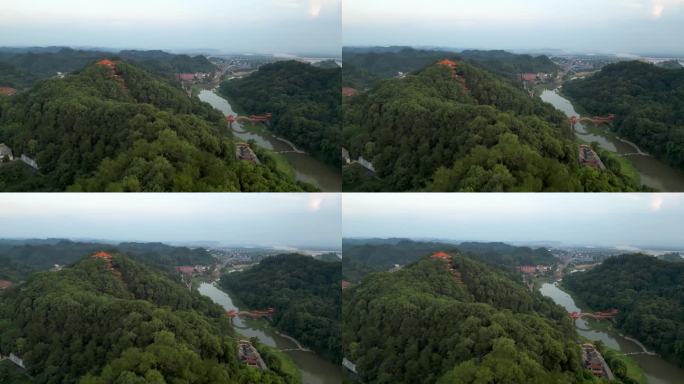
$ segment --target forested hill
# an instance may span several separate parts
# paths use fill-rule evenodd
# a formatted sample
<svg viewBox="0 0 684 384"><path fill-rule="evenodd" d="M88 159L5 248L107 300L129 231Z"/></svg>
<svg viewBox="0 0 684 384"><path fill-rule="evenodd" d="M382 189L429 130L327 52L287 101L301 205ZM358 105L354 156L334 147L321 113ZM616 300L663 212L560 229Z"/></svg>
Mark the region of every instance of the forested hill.
<svg viewBox="0 0 684 384"><path fill-rule="evenodd" d="M184 72L212 72L217 68L203 56L178 55L160 51L145 51L125 50L117 53L88 50L77 50L69 48L57 48L51 49L31 49L27 51L6 49L0 49L0 61L21 71L28 75L22 78L28 81L28 85L38 79L53 77L59 72L68 73L78 71L87 65L104 57L114 57L134 62L149 71L167 78L173 78L175 73ZM0 86L3 85L0 76ZM0 75L2 69L0 65Z"/></svg>
<svg viewBox="0 0 684 384"><path fill-rule="evenodd" d="M546 191L630 191L639 189L618 160L599 150L600 155L607 169L603 171L578 164L578 146L566 117L552 106L535 98L498 76L464 62L458 62L455 72L445 65L434 64L415 74L402 79L392 79L379 82L372 90L351 98L345 98L344 113L343 146L349 149L352 159L361 156L373 162L377 177L369 177L360 166L345 166L343 184L345 191Z"/></svg>
<svg viewBox="0 0 684 384"><path fill-rule="evenodd" d="M571 322L564 310L536 292L531 293L520 283L509 279L506 275L472 259L451 253L452 271L447 260L424 257L415 264L395 273L383 273L371 275L359 285L343 291L343 343L345 356L356 365L361 381L368 383L480 383L483 377L491 383L564 383L593 382L589 372L584 372L580 366L580 354Z"/></svg>
<svg viewBox="0 0 684 384"><path fill-rule="evenodd" d="M564 85L564 92L590 113L596 115L604 115L611 113L616 115L614 129L616 133L636 143L639 147L678 168L684 170L684 69L668 69L637 61L615 63L607 66L598 73L587 78L569 82Z"/></svg>
<svg viewBox="0 0 684 384"><path fill-rule="evenodd" d="M273 371L260 372L237 363L236 335L223 309L195 291L189 291L183 286L120 254L113 254L111 260L93 255L62 271L37 273L20 289L13 289L0 297L0 349L3 355L13 353L22 357L28 373L35 383L63 383L100 384L120 382L191 383L292 383Z"/></svg>
<svg viewBox="0 0 684 384"><path fill-rule="evenodd" d="M516 54L501 50L492 50L488 51L478 50L464 50L459 55L465 59L492 72L516 81L521 73L536 73L541 72L551 74L557 73L558 66L545 55L534 56L525 54Z"/></svg>
<svg viewBox="0 0 684 384"><path fill-rule="evenodd" d="M684 367L684 349L682 343L684 339L684 263L663 261L650 256L636 254L609 258L597 267L585 272L568 275L564 280L564 285L593 309L600 310L617 307L622 313L616 318L616 326L630 336L634 337L678 366Z"/></svg>
<svg viewBox="0 0 684 384"><path fill-rule="evenodd" d="M299 148L304 150L324 162L337 167L341 166L340 147L341 120L340 95L341 68L337 67L331 69L321 68L308 64L295 61L283 61L261 66L257 72L245 78L226 81L221 84L220 91L236 103L238 107L250 114L272 113L271 129L278 135L290 140Z"/></svg>
<svg viewBox="0 0 684 384"><path fill-rule="evenodd" d="M192 249L184 247L174 247L159 243L123 243L116 245L85 242L75 242L67 240L58 240L54 243L47 242L5 245L0 247L0 279L9 280L16 283L26 279L34 272L46 271L58 264L62 266L73 264L81 259L84 254L90 254L102 249L121 251L140 262L167 271L174 271L176 266L189 265L211 265L215 263L215 259L205 249Z"/></svg>
<svg viewBox="0 0 684 384"><path fill-rule="evenodd" d="M369 273L386 271L398 265L403 266L413 263L428 253L432 253L442 250L451 250L495 267L508 271L514 271L516 267L524 265L554 265L557 261L548 250L541 248L517 247L502 243L486 243L466 242L458 244L448 244L436 242L422 242L407 240L402 240L396 243L387 244L344 242L343 247L344 256L342 261L343 265L343 275L346 280L353 282L359 281Z"/></svg>
<svg viewBox="0 0 684 384"><path fill-rule="evenodd" d="M341 303L340 283L341 279L341 267L339 262L320 261L308 256L289 254L264 259L256 266L243 272L224 274L219 283L252 309L275 308L277 313L273 316L274 326L335 363L341 363L340 321Z"/></svg>
<svg viewBox="0 0 684 384"><path fill-rule="evenodd" d="M9 145L15 154L25 154L36 160L39 172L30 172L20 161L0 166L0 189L7 191L29 191L34 190L65 191L298 191L303 189L293 178L278 171L274 162L263 161L261 166L236 160L233 142L223 115L195 97L190 98L179 88L125 61L116 61L113 67L92 63L77 73L61 79L51 79L41 82L31 90L11 98L0 98L0 141Z"/></svg>
<svg viewBox="0 0 684 384"><path fill-rule="evenodd" d="M404 47L397 47L389 50L377 48L361 49L344 47L343 52L343 86L366 90L380 80L398 76L399 71L406 74L417 71L447 56L453 56L498 74L510 80L517 80L520 74L528 72L536 73L543 72L551 74L557 72L557 66L546 56L536 56L515 54L500 50L485 51L481 50L467 50L457 53L435 50L427 50Z"/></svg>

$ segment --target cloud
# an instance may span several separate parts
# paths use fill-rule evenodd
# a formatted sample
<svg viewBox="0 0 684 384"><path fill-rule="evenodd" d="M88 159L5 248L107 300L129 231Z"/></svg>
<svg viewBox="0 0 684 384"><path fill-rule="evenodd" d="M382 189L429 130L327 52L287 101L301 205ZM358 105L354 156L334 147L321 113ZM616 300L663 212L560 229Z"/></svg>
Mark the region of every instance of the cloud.
<svg viewBox="0 0 684 384"><path fill-rule="evenodd" d="M310 194L308 205L309 210L312 211L319 211L323 202L323 197L319 194Z"/></svg>
<svg viewBox="0 0 684 384"><path fill-rule="evenodd" d="M650 206L651 210L655 211L659 211L662 207L665 200L663 196L659 194L653 194L651 198Z"/></svg>
<svg viewBox="0 0 684 384"><path fill-rule="evenodd" d="M309 14L312 18L316 18L319 17L322 9L323 3L322 5L322 0L310 0L309 13Z"/></svg>
<svg viewBox="0 0 684 384"><path fill-rule="evenodd" d="M666 7L670 8L671 7L679 7L684 5L684 0L651 0L651 16L656 19L661 18L664 12Z"/></svg>

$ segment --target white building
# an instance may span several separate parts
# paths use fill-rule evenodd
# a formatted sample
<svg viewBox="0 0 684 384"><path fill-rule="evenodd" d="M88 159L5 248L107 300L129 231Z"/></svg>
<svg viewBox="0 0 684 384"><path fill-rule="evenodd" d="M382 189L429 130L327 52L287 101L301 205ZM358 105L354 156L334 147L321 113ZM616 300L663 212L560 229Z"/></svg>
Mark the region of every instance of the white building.
<svg viewBox="0 0 684 384"><path fill-rule="evenodd" d="M37 162L33 159L24 154L22 154L21 157L21 159L24 163L37 170L39 169Z"/></svg>
<svg viewBox="0 0 684 384"><path fill-rule="evenodd" d="M4 143L0 143L0 162L5 161L5 159L9 161L13 161L14 159L13 154L11 148Z"/></svg>

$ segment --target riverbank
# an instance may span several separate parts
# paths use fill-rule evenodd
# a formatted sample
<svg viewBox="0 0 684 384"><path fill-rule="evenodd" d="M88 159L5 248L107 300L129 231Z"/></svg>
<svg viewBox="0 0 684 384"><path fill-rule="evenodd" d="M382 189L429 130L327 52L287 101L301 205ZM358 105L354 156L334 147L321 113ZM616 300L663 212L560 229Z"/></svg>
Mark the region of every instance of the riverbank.
<svg viewBox="0 0 684 384"><path fill-rule="evenodd" d="M302 373L291 358L283 352L259 342L257 338L252 338L252 343L261 355L269 369L281 373L281 374L292 378L297 382L302 382Z"/></svg>
<svg viewBox="0 0 684 384"><path fill-rule="evenodd" d="M645 354L641 343L636 343L634 339L619 332L608 322L599 323L583 319L579 319L574 322L575 328L581 339L585 339L595 343L600 341L607 349L614 351L615 355L628 366L632 365L630 377L645 376L647 384L677 384L681 382L680 378L684 376L684 370L664 360L660 356ZM562 284L544 284L539 290L541 294L550 298L557 304L562 306L569 312L577 312L601 310L605 308L593 309L574 296L572 292L563 290ZM613 356L608 351L607 354Z"/></svg>
<svg viewBox="0 0 684 384"><path fill-rule="evenodd" d="M579 122L574 127L575 138L585 143L598 142L603 153L609 153L610 158L620 165L620 171L624 177L630 180L639 180L635 185L642 185L652 189L667 192L684 191L684 172L668 165L649 155L635 144L611 131L602 127L596 127ZM590 116L587 112L580 107L575 105L562 91L562 86L553 90L543 90L540 98L562 112L568 117L575 116Z"/></svg>
<svg viewBox="0 0 684 384"><path fill-rule="evenodd" d="M261 319L253 320L248 318L244 319L237 317L233 319L233 327L240 336L246 339L256 337L260 343L272 349L274 354L281 354L285 357L291 359L301 374L303 384L338 384L342 379L342 370L339 365L332 363L313 352L306 352L299 349L296 343L275 331L269 322ZM214 302L222 306L226 311L243 309L248 307L237 298L232 298L229 291L225 291L216 284L202 283L198 290L203 295L208 297Z"/></svg>
<svg viewBox="0 0 684 384"><path fill-rule="evenodd" d="M273 158L281 170L290 169L296 180L313 186L323 192L339 192L342 188L342 176L341 169L326 164L308 154L286 139L279 137L263 126L246 124L242 125L236 120L231 130L233 136L246 142L253 140L258 147L268 152L269 156ZM225 115L245 115L237 105L234 109L230 99L220 94L214 89L203 89L199 95L200 100L208 103Z"/></svg>

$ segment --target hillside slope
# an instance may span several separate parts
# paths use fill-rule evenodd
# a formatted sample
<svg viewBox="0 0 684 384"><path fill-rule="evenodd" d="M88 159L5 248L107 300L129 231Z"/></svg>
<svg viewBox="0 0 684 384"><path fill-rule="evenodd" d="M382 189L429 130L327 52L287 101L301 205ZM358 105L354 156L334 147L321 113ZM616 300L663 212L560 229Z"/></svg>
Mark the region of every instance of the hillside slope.
<svg viewBox="0 0 684 384"><path fill-rule="evenodd" d="M26 284L0 297L0 349L4 355L14 353L22 357L27 370L36 383L68 383L99 384L119 382L248 383L258 382L289 383L286 378L270 371L260 372L238 364L236 338L229 319L221 308L194 291L188 291L185 287L122 255L99 253L85 258L75 265L58 272L35 273Z"/></svg>
<svg viewBox="0 0 684 384"><path fill-rule="evenodd" d="M235 148L222 114L194 97L190 98L181 90L129 63L120 61L111 64L91 64L78 73L62 79L52 79L41 82L30 91L0 102L0 141L8 144L17 155L24 153L35 159L40 169L23 177L16 175L18 163L0 167L0 188L4 190L96 191L299 191L303 188L291 177L276 170L275 164L257 165L235 159Z"/></svg>
<svg viewBox="0 0 684 384"><path fill-rule="evenodd" d="M550 105L528 95L508 81L487 71L464 62L456 62L453 70L447 65L434 64L406 78L381 81L371 90L352 98L345 98L344 111L343 145L349 149L352 159L361 156L373 162L377 178L366 177L353 166L345 167L343 190L427 191L629 191L637 189L619 162L604 153L600 153L607 168L603 171L578 164L578 146L565 116Z"/></svg>
<svg viewBox="0 0 684 384"><path fill-rule="evenodd" d="M404 266L413 263L427 254L436 252L440 250L451 250L506 271L513 272L517 266L542 264L553 265L557 260L544 248L535 249L527 247L517 247L502 243L485 243L465 242L457 245L434 242L422 242L407 240L402 240L394 244L356 243L344 240L343 245L344 254L343 261L343 275L346 280L353 282L359 281L367 274L373 272L384 272L397 265Z"/></svg>
<svg viewBox="0 0 684 384"><path fill-rule="evenodd" d="M356 364L361 381L369 383L475 383L486 377L488 382L533 383L561 383L592 382L591 375L580 368L579 349L575 343L572 324L563 310L536 292L532 294L519 283L483 264L457 254L436 254L446 258L426 257L399 272L374 274L358 285L343 292L343 344L345 356Z"/></svg>

